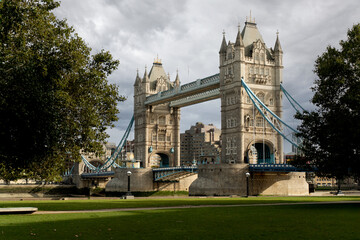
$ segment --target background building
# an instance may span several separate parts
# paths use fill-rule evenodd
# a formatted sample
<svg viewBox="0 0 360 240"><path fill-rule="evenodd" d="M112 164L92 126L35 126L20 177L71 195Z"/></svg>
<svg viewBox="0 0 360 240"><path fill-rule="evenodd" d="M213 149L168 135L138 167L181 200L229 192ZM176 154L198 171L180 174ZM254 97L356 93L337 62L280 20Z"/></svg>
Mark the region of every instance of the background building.
<svg viewBox="0 0 360 240"><path fill-rule="evenodd" d="M208 163L212 163L219 162L220 153L221 151L220 140L221 130L217 128L212 124L206 125L200 122L196 122L195 126L191 126L191 128L180 134L180 140L181 144L180 151L180 161L182 165L191 165L195 159L199 163L207 162Z"/></svg>

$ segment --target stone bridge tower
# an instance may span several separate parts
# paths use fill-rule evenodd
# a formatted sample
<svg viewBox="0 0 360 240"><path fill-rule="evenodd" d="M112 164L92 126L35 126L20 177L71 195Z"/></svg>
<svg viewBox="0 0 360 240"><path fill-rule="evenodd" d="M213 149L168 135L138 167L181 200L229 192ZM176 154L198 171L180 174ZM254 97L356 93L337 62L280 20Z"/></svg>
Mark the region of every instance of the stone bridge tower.
<svg viewBox="0 0 360 240"><path fill-rule="evenodd" d="M276 132L271 127L256 109L247 94L241 83L241 77L262 102L279 117L282 118L282 105L281 100L282 96L280 86L282 79L282 71L283 67L282 60L283 54L278 35L273 49L267 47L259 31L255 22L251 19L245 22L245 25L241 33L239 28L235 43L229 41L227 44L224 34L219 54L220 56L220 77L221 111L222 147L222 154L221 159L222 163L283 163L283 141L280 135Z"/></svg>
<svg viewBox="0 0 360 240"><path fill-rule="evenodd" d="M156 58L148 75L146 67L143 78L140 78L138 72L137 74L134 86L134 108L135 130L135 159L141 160L141 167L156 167L179 166L180 152L180 108L171 108L168 103L152 106L146 106L145 103L147 96L178 87L180 82L177 74L175 81L171 83L169 74L166 74L159 59Z"/></svg>

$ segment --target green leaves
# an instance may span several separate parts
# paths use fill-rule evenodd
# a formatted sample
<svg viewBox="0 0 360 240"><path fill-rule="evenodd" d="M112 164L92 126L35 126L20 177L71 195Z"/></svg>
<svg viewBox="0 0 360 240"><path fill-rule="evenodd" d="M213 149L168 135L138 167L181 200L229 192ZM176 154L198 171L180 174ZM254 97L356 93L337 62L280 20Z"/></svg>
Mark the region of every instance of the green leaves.
<svg viewBox="0 0 360 240"><path fill-rule="evenodd" d="M90 57L90 49L84 42L64 20L58 20L50 11L59 6L58 2L51 0L12 1L6 0L0 3L0 132L0 165L0 178L8 178L6 173L11 172L17 173L25 169L28 174L34 177L50 180L58 175L65 167L65 162L69 160L69 155L74 160L80 160L80 149L96 151L101 151L101 144L107 137L105 130L117 119L116 115L118 111L116 107L118 101L122 101L126 99L118 95L117 86L108 83L107 78L117 67L119 62L113 59L109 52L102 51Z"/></svg>
<svg viewBox="0 0 360 240"><path fill-rule="evenodd" d="M318 108L311 112L295 116L303 122L299 128L300 135L304 140L302 150L305 157L302 161L311 162L317 166L319 170L318 174L323 176L334 177L340 180L346 177L360 177L360 109L360 24L352 26L354 27L348 31L348 39L340 42L341 49L336 49L330 46L328 47L326 52L319 56L315 64L315 72L319 79L315 80L314 95L312 101Z"/></svg>

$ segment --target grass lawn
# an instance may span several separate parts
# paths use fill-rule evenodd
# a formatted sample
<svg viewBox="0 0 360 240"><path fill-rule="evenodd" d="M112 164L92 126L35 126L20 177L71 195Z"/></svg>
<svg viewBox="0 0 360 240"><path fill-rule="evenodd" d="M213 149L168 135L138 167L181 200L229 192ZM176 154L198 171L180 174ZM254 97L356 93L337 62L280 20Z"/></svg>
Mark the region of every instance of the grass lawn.
<svg viewBox="0 0 360 240"><path fill-rule="evenodd" d="M131 208L154 207L176 206L193 205L191 206L206 205L228 205L243 204L266 203L280 203L303 202L332 201L360 201L360 197L268 197L234 198L223 198L174 198L152 199L145 199L123 200L118 199L100 200L67 200L63 201L59 200L25 201L12 201L0 202L0 208L9 207L37 207L39 211L78 210L107 209L120 208Z"/></svg>
<svg viewBox="0 0 360 240"><path fill-rule="evenodd" d="M33 215L0 215L0 240L25 239L60 239L64 240L71 239L206 239L325 239L360 239L360 204L353 203L347 204L340 204L316 205L262 206L178 209L135 211L119 212Z"/></svg>

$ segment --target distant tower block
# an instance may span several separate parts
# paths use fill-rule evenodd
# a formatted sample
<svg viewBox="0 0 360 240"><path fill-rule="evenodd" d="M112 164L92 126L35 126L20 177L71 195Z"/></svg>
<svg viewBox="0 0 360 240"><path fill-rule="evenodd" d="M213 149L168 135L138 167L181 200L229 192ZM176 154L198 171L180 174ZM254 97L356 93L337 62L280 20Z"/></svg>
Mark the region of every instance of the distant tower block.
<svg viewBox="0 0 360 240"><path fill-rule="evenodd" d="M138 72L137 74L134 86L134 106L135 128L135 159L141 160L141 166L146 168L149 167L155 167L180 166L180 109L170 107L168 103L152 106L145 106L144 102L147 96L178 87L180 84L178 74L174 82L170 82L170 77L164 70L161 61L157 57L148 75L146 67L143 78L140 78Z"/></svg>
<svg viewBox="0 0 360 240"><path fill-rule="evenodd" d="M241 33L239 27L235 43L227 42L224 35L219 53L220 57L220 77L221 111L222 146L221 163L283 163L283 141L281 136L270 127L270 126L256 109L241 84L241 76L261 101L265 103L277 116L282 117L282 96L280 86L282 79L282 68L283 70L282 60L283 54L278 35L275 44L274 49L270 49L266 46L254 20L250 18L246 23Z"/></svg>

